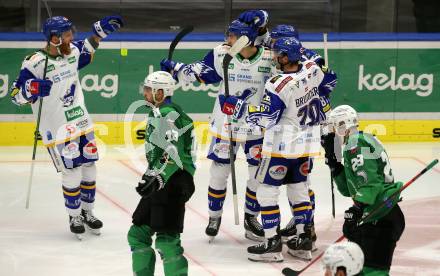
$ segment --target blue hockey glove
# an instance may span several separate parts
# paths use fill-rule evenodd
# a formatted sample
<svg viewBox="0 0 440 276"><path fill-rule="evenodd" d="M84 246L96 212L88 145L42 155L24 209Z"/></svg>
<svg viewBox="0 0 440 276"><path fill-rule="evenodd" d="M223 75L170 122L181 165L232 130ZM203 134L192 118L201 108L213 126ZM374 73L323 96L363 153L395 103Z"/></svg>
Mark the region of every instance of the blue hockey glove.
<svg viewBox="0 0 440 276"><path fill-rule="evenodd" d="M219 95L219 101L221 108L222 112L227 115L232 115L234 120L235 119L240 119L242 116L245 109L245 102L237 97L233 96L226 97L225 95Z"/></svg>
<svg viewBox="0 0 440 276"><path fill-rule="evenodd" d="M252 93L251 89L247 89L243 91L243 93L239 96L231 96L227 97L224 95L219 95L219 102L222 109L222 112L227 115L232 115L234 120L235 119L240 119L246 109L246 100Z"/></svg>
<svg viewBox="0 0 440 276"><path fill-rule="evenodd" d="M50 80L34 79L28 79L25 84L25 88L26 98L31 101L34 102L39 98L37 97L44 97L49 96L51 88L53 84L54 83Z"/></svg>
<svg viewBox="0 0 440 276"><path fill-rule="evenodd" d="M142 179L138 182L138 186L136 188L136 192L137 190L138 194L145 198L149 198L152 194L158 190L162 189L164 186L164 182L161 176L159 175L156 176L143 174Z"/></svg>
<svg viewBox="0 0 440 276"><path fill-rule="evenodd" d="M267 12L263 10L250 10L244 12L240 14L239 19L240 21L248 24L252 24L257 27L261 27L259 28L265 27L268 22L269 16Z"/></svg>
<svg viewBox="0 0 440 276"><path fill-rule="evenodd" d="M160 63L161 70L164 71L171 73L174 79L177 80L177 74L184 64L170 60L166 59L163 59Z"/></svg>
<svg viewBox="0 0 440 276"><path fill-rule="evenodd" d="M100 37L101 38L105 38L111 33L121 28L124 24L121 16L117 15L111 15L113 16L108 16L94 23L93 27L92 27L94 34Z"/></svg>

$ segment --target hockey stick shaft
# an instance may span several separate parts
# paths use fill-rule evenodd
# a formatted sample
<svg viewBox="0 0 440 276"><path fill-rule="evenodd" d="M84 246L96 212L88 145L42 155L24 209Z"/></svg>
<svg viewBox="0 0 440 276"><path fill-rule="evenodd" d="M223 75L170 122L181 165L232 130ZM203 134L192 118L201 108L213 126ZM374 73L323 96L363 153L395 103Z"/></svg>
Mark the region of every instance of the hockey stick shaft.
<svg viewBox="0 0 440 276"><path fill-rule="evenodd" d="M186 26L176 35L174 39L170 45L168 53L168 60L172 60L172 58L175 48L179 42L183 39L183 37L194 30L194 27L192 26Z"/></svg>
<svg viewBox="0 0 440 276"><path fill-rule="evenodd" d="M329 62L328 61L328 39L327 41L328 36L327 33L323 33L324 59L325 66L328 66ZM335 218L335 200L334 187L334 183L330 173L331 186L332 204L332 217Z"/></svg>
<svg viewBox="0 0 440 276"><path fill-rule="evenodd" d="M235 225L239 225L238 203L237 194L236 180L235 161L235 154L233 141L232 126L231 118L228 114L227 121L229 129L229 152L231 171L231 175L233 194L234 217L235 221ZM228 53L224 56L223 63L223 69L224 91L225 97L229 97L230 93L229 88L229 77L228 73L229 65L233 57L243 49L247 45L249 41L246 36L243 36L238 39L230 49Z"/></svg>
<svg viewBox="0 0 440 276"><path fill-rule="evenodd" d="M43 104L43 99L41 96L39 99L39 104L37 116L37 120L36 127L34 133L34 140L32 157L31 168L28 183L26 198L26 209L28 209L30 204L30 197L33 180L36 153L38 138L39 129ZM44 67L43 76L43 80L46 79L47 68L48 62L48 53L46 53L46 57Z"/></svg>
<svg viewBox="0 0 440 276"><path fill-rule="evenodd" d="M368 220L372 216L384 207L388 202L392 200L409 186L413 183L421 176L438 164L438 159L435 159L429 164L421 171L410 180L406 183L398 190L385 200L376 208L372 211L365 217L361 219L359 225L362 225L364 221ZM323 251L305 267L299 271L296 271L287 267L283 269L283 274L289 276L295 276L300 274L311 266L318 260L322 257L325 251ZM334 243L342 241L345 237L342 234Z"/></svg>

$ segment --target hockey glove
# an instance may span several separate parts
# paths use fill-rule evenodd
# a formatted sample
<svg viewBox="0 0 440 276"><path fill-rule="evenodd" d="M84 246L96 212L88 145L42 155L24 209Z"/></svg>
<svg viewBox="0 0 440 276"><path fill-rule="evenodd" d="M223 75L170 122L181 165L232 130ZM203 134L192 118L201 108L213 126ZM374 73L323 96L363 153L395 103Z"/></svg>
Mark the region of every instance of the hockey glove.
<svg viewBox="0 0 440 276"><path fill-rule="evenodd" d="M351 207L345 211L344 216L343 233L346 238L350 240L355 240L356 234L357 226L362 217L363 213L363 205L361 204L356 204L356 203Z"/></svg>
<svg viewBox="0 0 440 276"><path fill-rule="evenodd" d="M227 115L232 115L233 119L240 119L242 116L245 109L246 103L242 100L237 97L233 96L226 97L226 96L221 94L220 96L219 94L219 101L221 108L222 112Z"/></svg>
<svg viewBox="0 0 440 276"><path fill-rule="evenodd" d="M92 29L95 35L96 35L101 38L105 38L111 33L121 28L124 24L121 16L117 15L111 15L113 16L108 16L94 23Z"/></svg>
<svg viewBox="0 0 440 276"><path fill-rule="evenodd" d="M30 79L26 81L25 86L25 98L31 102L35 102L38 98L39 97L44 97L49 96L51 88L53 84L54 83L50 80L34 79Z"/></svg>
<svg viewBox="0 0 440 276"><path fill-rule="evenodd" d="M168 72L172 74L174 79L177 80L177 74L184 64L170 60L166 59L163 59L160 63L161 70L164 71Z"/></svg>
<svg viewBox="0 0 440 276"><path fill-rule="evenodd" d="M329 133L321 136L321 143L325 151L325 161L326 165L328 165L333 176L337 176L343 169L343 165L337 160L335 152L335 133Z"/></svg>
<svg viewBox="0 0 440 276"><path fill-rule="evenodd" d="M141 180L135 190L139 193L138 194L145 198L146 198L150 197L153 193L163 188L165 184L164 181L160 175L155 176L151 175L148 175L144 174Z"/></svg>
<svg viewBox="0 0 440 276"><path fill-rule="evenodd" d="M269 16L267 12L263 10L250 10L244 12L240 14L239 19L240 21L248 24L252 24L257 27L261 28L265 27L268 22Z"/></svg>

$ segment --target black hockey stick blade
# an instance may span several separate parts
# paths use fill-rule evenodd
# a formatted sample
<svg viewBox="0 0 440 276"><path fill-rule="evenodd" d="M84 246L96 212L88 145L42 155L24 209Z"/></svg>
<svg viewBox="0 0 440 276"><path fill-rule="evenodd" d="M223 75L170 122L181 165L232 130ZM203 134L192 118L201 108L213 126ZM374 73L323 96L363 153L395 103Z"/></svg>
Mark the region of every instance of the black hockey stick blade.
<svg viewBox="0 0 440 276"><path fill-rule="evenodd" d="M178 33L170 45L168 55L168 60L171 60L173 55L174 50L177 45L182 39L186 35L194 30L194 27L192 26L186 26Z"/></svg>
<svg viewBox="0 0 440 276"><path fill-rule="evenodd" d="M282 270L283 275L290 276L295 276L299 275L300 272L287 267Z"/></svg>

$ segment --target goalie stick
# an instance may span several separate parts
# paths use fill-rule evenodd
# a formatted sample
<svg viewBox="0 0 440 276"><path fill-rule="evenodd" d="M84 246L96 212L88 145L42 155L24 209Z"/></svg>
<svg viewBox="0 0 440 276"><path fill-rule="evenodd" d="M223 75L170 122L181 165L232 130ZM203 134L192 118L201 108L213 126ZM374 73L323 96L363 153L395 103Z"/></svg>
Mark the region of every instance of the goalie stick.
<svg viewBox="0 0 440 276"><path fill-rule="evenodd" d="M249 44L249 40L247 36L241 36L234 44L229 50L227 54L223 57L223 69L224 91L225 97L229 97L229 82L228 73L229 65L233 57L241 51L245 47ZM231 174L233 194L234 215L235 221L235 225L239 225L238 205L237 194L236 182L235 167L235 154L234 150L232 132L231 119L229 115L227 117L227 121L229 129L229 154L230 158Z"/></svg>
<svg viewBox="0 0 440 276"><path fill-rule="evenodd" d="M369 218L380 210L385 206L386 206L389 201L393 199L399 194L403 191L409 186L416 180L432 168L439 162L437 158L429 164L421 171L404 185L397 191L395 192L389 197L385 200L376 208L372 211L357 224L360 226ZM324 255L325 251L323 251L301 270L294 270L290 268L286 267L282 270L283 275L290 276L296 276L302 273L311 266L317 261ZM342 234L334 243L342 241L345 237Z"/></svg>

